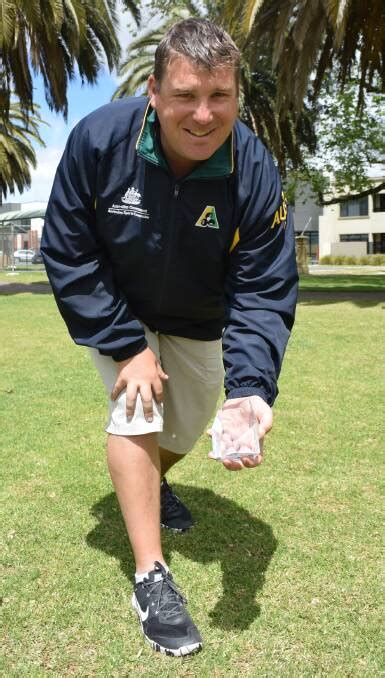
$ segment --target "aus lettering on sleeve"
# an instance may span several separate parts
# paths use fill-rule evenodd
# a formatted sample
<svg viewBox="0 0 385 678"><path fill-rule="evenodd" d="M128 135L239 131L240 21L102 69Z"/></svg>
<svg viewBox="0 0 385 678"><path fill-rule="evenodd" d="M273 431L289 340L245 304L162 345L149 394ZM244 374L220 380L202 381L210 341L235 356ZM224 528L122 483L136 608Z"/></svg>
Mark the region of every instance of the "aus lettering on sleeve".
<svg viewBox="0 0 385 678"><path fill-rule="evenodd" d="M288 205L286 197L282 191L282 201L279 207L275 212L272 224L271 229L278 227L282 224L283 228L286 229L286 222L288 210Z"/></svg>

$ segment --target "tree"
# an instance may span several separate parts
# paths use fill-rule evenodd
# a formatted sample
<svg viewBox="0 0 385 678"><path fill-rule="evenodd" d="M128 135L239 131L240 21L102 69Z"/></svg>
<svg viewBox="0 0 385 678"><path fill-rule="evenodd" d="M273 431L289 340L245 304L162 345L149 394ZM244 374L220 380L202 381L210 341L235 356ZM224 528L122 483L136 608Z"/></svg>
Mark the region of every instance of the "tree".
<svg viewBox="0 0 385 678"><path fill-rule="evenodd" d="M276 76L276 109L280 117L284 111L290 110L294 116L310 104L313 114L317 143L316 153L303 153L303 162L292 168L289 185L299 177L310 182L321 204L338 199L324 197L332 182L334 193L359 196L381 190L368 176L368 168L384 154L383 114L372 95L384 89L385 21L385 6L382 0L369 0L364 3L356 0L248 0L226 0L222 16L236 32L237 40L244 50L257 54L266 40L271 46L271 70Z"/></svg>
<svg viewBox="0 0 385 678"><path fill-rule="evenodd" d="M114 93L112 98L116 99L145 92L146 88L147 80L153 69L154 61L154 54L157 46L169 27L179 20L186 18L192 14L199 15L198 9L190 3L189 10L186 6L179 4L173 6L160 24L157 29L150 28L142 33L127 46L126 53L126 57L120 64L118 74L123 80Z"/></svg>
<svg viewBox="0 0 385 678"><path fill-rule="evenodd" d="M33 110L33 91L32 72L43 75L46 98L50 108L67 116L67 89L68 81L75 77L76 67L82 80L90 83L94 83L105 58L110 69L117 65L120 53L120 48L116 33L116 0L9 0L2 3L2 11L0 17L0 41L2 60L0 71L0 110L6 113L10 105L10 93L12 89L25 110ZM135 0L124 0L125 7L130 10L136 20L140 18Z"/></svg>
<svg viewBox="0 0 385 678"><path fill-rule="evenodd" d="M243 47L252 42L257 46L260 40L269 40L272 46L272 64L277 74L278 107L280 111L292 105L300 112L310 85L310 94L313 100L319 95L325 75L334 67L338 83L342 87L351 79L354 68L358 68L359 78L357 106L360 111L364 103L364 92L373 89L385 90L384 60L385 56L385 3L380 0L275 0L225 0L223 15L225 22L236 30Z"/></svg>
<svg viewBox="0 0 385 678"><path fill-rule="evenodd" d="M385 156L384 113L385 96L376 94L365 95L363 111L358 116L356 108L359 86L356 80L346 84L344 92L339 92L334 78L330 76L324 84L319 101L316 129L317 141L317 155L305 155L303 166L290 174L288 196L295 194L298 183L309 183L319 203L323 205L339 202L342 196L346 199L353 197L361 197L383 190L385 183L375 179L371 170L380 168Z"/></svg>
<svg viewBox="0 0 385 678"><path fill-rule="evenodd" d="M16 187L20 193L31 184L30 166L36 167L36 158L35 151L32 145L32 141L44 146L38 131L41 120L38 114L28 116L22 109L19 103L11 102L6 116L0 114L0 204L8 192L14 193Z"/></svg>
<svg viewBox="0 0 385 678"><path fill-rule="evenodd" d="M271 62L268 45L260 44L258 51L246 46L242 52L240 82L241 96L241 106L240 117L261 139L271 151L276 159L282 176L286 176L288 169L301 167L304 160L304 153L310 154L315 152L316 144L316 138L314 132L314 115L308 106L304 105L302 111L297 115L292 105L287 107L285 111L279 111L277 107L277 80L271 67Z"/></svg>
<svg viewBox="0 0 385 678"><path fill-rule="evenodd" d="M21 192L30 185L30 166L36 167L36 157L31 142L43 143L38 132L38 126L41 122L40 116L34 114L32 74L41 74L44 83L46 98L50 108L67 116L67 84L78 73L83 82L94 83L105 60L110 70L118 64L120 49L116 33L117 18L116 13L117 0L8 0L1 3L0 24L0 45L1 49L0 84L0 195L6 195L7 191L14 192L16 187ZM122 0L123 5L138 22L140 17L137 0Z"/></svg>

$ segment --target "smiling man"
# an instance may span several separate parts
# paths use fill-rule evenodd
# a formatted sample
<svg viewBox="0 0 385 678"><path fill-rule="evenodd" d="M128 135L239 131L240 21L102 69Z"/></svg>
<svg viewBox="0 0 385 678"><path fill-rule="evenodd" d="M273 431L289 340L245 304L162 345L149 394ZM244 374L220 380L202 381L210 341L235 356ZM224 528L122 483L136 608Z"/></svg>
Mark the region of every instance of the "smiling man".
<svg viewBox="0 0 385 678"><path fill-rule="evenodd" d="M148 86L151 106L156 110L160 125L160 140L163 151L172 170L177 177L186 175L193 170L196 164L209 158L223 145L230 135L238 113L238 86L234 66L217 66L211 73L205 66L197 64L183 56L175 55L169 62L166 68L166 73L159 81L154 74L150 76Z"/></svg>
<svg viewBox="0 0 385 678"><path fill-rule="evenodd" d="M238 120L239 52L229 35L207 20L189 19L173 25L156 50L154 72L148 80L148 97L129 98L104 106L82 120L72 132L57 172L47 212L41 249L58 306L75 342L87 346L110 394L107 451L109 469L125 521L136 564L133 606L139 617L142 630L154 649L179 657L201 649L202 639L186 609L186 602L174 582L162 553L159 525L182 533L193 525L192 514L167 484L165 473L192 449L214 412L222 389L224 364L226 401L220 411L224 423L223 438L233 443L251 411L259 428L260 452L251 455L241 452L221 461L228 470L252 469L262 463L263 437L270 430L280 368L294 318L297 289L293 228L275 165L259 139Z"/></svg>

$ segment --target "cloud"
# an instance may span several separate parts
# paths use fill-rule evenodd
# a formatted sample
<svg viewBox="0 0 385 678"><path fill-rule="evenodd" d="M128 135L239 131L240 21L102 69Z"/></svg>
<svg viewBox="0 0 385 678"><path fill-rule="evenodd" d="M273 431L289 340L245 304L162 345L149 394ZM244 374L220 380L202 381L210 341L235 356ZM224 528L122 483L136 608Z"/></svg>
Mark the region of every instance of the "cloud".
<svg viewBox="0 0 385 678"><path fill-rule="evenodd" d="M73 117L70 115L67 124L61 116L50 111L44 102L42 106L44 109L41 115L49 124L42 124L39 128L39 132L47 147L42 147L33 142L37 163L36 169L31 168L31 188L24 191L21 195L17 190L14 195L8 194L7 201L26 203L26 202L39 201L47 202L50 194L57 166L63 153L68 136L71 130L79 120L79 116Z"/></svg>
<svg viewBox="0 0 385 678"><path fill-rule="evenodd" d="M7 201L25 202L40 201L47 202L49 197L57 166L60 160L63 150L63 146L51 146L37 151L37 165L36 169L31 171L31 189L24 191L21 195L15 192L15 196L8 196Z"/></svg>

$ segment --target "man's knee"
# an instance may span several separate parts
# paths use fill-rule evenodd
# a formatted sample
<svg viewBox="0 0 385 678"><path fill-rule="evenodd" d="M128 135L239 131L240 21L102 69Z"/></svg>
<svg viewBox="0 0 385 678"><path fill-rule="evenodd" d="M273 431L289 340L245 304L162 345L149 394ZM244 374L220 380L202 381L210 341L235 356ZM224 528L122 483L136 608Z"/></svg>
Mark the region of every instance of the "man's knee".
<svg viewBox="0 0 385 678"><path fill-rule="evenodd" d="M156 433L149 433L147 434L126 436L122 435L108 434L107 439L107 457L113 456L126 457L128 462L132 458L138 459L141 455L145 458L149 457L159 459L159 449Z"/></svg>

